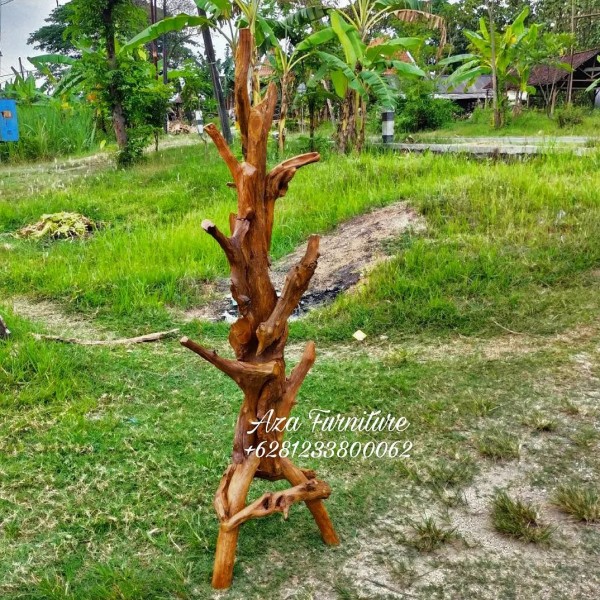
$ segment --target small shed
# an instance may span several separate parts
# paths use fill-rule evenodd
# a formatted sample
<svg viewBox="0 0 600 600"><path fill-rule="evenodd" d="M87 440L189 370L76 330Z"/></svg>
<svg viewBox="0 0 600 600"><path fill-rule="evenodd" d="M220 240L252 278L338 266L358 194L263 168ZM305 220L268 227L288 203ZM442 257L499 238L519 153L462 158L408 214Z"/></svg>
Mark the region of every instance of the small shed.
<svg viewBox="0 0 600 600"><path fill-rule="evenodd" d="M556 61L572 66L572 91L582 91L588 88L594 81L600 77L600 63L597 59L600 55L600 48L565 55ZM556 66L546 65L538 65L532 69L528 83L539 91L548 103L553 103L558 93L567 90L571 79L570 71Z"/></svg>
<svg viewBox="0 0 600 600"><path fill-rule="evenodd" d="M491 76L487 75L483 75L471 84L462 83L455 87L450 87L447 82L447 77L440 78L437 83L437 89L433 96L436 98L451 100L456 103L464 109L470 111L480 104L484 104L492 98L491 81Z"/></svg>

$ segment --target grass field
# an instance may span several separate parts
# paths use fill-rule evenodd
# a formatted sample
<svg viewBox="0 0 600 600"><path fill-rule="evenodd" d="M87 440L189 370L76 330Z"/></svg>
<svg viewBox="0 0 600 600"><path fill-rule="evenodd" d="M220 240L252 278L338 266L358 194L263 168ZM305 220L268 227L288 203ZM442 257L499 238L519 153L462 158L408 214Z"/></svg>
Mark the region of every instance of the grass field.
<svg viewBox="0 0 600 600"><path fill-rule="evenodd" d="M567 136L584 136L597 141L600 122L600 116L597 111L585 111L581 109L574 109L581 122L567 122L561 126L559 117L562 109L558 109L556 115L552 118L548 117L544 111L528 110L515 117L509 112L505 126L499 129L494 129L492 125L492 112L488 110L477 110L467 119L453 121L443 128L436 131L422 132L414 135L415 139L424 141L438 138L465 137L483 137L544 136L556 137Z"/></svg>
<svg viewBox="0 0 600 600"><path fill-rule="evenodd" d="M298 360L302 339L317 339L320 356L301 393L296 413L306 424L312 407L355 416L373 410L405 416L412 425L400 439L412 441L411 459L308 459L301 465L315 468L334 488L328 506L343 543L338 549L323 547L306 508L293 507L288 524L276 517L243 525L232 591L215 597L240 599L471 598L597 598L599 530L600 227L600 153L579 157L547 155L520 162L471 161L464 157L373 155L331 158L298 174L278 211L273 255L283 256L314 231L327 231L346 218L400 200L409 201L425 218L428 230L391 241L385 249L391 258L375 269L361 288L292 326L291 364ZM180 311L206 301L205 283L225 274L225 263L198 224L206 217L223 226L235 203L224 167L199 145L166 150L128 173L102 168L64 182L50 171L5 170L0 198L0 311L14 332L11 340L0 344L0 597L65 600L211 598L210 579L217 527L211 500L228 460L239 398L235 385L172 341L136 347L90 348L35 341L31 332L126 335L178 325L185 334L223 350L226 327L179 320ZM105 226L86 241L49 243L13 239L11 233L47 212L79 210ZM350 434L311 432L307 424L289 439L342 442ZM41 301L53 311L20 313L17 307ZM349 441L393 441L390 437L354 433ZM361 345L350 337L359 327L369 335ZM253 489L253 499L268 488L259 482Z"/></svg>

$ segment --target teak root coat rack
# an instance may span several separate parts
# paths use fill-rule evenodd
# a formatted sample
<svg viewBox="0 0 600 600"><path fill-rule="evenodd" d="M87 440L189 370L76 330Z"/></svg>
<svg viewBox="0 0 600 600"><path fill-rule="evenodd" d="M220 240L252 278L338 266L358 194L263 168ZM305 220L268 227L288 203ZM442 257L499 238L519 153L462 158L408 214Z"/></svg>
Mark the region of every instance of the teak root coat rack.
<svg viewBox="0 0 600 600"><path fill-rule="evenodd" d="M209 125L205 128L232 174L238 197L237 213L230 216L230 238L221 232L210 220L203 221L202 228L215 239L225 253L231 269L231 292L238 305L239 319L231 327L229 339L237 360L226 359L184 337L181 343L232 378L243 391L244 396L235 431L232 462L223 475L214 502L220 524L212 583L214 588L222 589L231 586L239 528L246 521L280 512L286 517L292 504L305 501L319 528L325 544L336 545L339 541L323 502L332 493L328 484L317 479L314 472L298 468L288 458L259 456L251 449L263 442L268 449L273 442L282 443L283 431L267 431L265 426L256 427L251 424L269 413L285 421L289 416L299 389L316 358L314 342L309 342L298 364L286 378L284 351L288 336L288 320L307 288L316 268L319 255L319 236L310 236L305 256L288 274L279 299L270 277L270 250L276 200L286 194L288 186L298 169L320 160L319 153L309 153L286 160L267 173L267 144L277 101L277 87L271 82L261 102L252 105L248 85L253 59L253 39L249 28L240 31L235 70L235 102L244 158L243 162L239 162L216 127ZM272 480L286 479L293 487L283 491L268 493L246 507L246 498L254 477Z"/></svg>

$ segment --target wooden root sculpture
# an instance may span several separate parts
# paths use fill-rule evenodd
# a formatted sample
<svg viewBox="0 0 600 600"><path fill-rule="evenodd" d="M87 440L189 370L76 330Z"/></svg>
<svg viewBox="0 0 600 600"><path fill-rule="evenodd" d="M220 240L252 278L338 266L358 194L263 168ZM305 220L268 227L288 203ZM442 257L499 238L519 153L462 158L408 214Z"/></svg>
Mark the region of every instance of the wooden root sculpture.
<svg viewBox="0 0 600 600"><path fill-rule="evenodd" d="M239 319L231 327L229 339L237 360L226 359L186 338L180 342L232 378L241 389L244 396L235 431L232 462L223 475L214 503L220 524L212 583L215 588L227 588L231 584L240 524L249 520L281 512L286 516L292 503L305 502L319 527L324 542L333 545L340 543L323 502L332 492L327 484L316 479L314 473L298 468L288 458L257 456L255 449L261 442L266 449L282 443L283 431L251 424L270 414L285 424L296 401L296 394L316 358L314 342L308 343L300 362L286 378L284 351L288 336L288 320L307 288L317 266L319 237L311 235L304 258L289 272L279 299L270 278L270 248L276 200L286 194L288 185L299 168L317 162L321 157L316 153L304 154L283 162L267 173L267 143L277 100L275 84L270 84L259 104L251 105L248 84L252 61L253 41L250 30L241 30L236 59L235 84L235 100L244 158L243 162L238 161L217 129L210 124L205 128L231 172L238 197L237 213L230 216L230 236L225 235L211 221L204 221L201 226L220 245L228 260L231 271L231 293L238 305ZM246 498L254 477L272 480L286 479L294 487L280 492L268 493L246 507Z"/></svg>

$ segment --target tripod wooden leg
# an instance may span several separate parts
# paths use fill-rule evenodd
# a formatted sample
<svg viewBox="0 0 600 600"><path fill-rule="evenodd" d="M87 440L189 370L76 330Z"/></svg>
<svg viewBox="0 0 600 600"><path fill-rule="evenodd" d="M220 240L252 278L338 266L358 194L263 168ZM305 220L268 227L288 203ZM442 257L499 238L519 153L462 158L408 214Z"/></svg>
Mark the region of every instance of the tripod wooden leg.
<svg viewBox="0 0 600 600"><path fill-rule="evenodd" d="M219 530L216 550L212 583L213 588L218 589L225 589L230 587L233 579L233 570L235 561L236 551L239 533L239 527L231 531L224 531L222 525Z"/></svg>
<svg viewBox="0 0 600 600"><path fill-rule="evenodd" d="M324 504L322 500L308 500L306 505L312 514L320 530L323 541L329 545L339 545L340 541L336 533ZM307 482L308 480L304 473L287 458L282 458L281 463L282 471L286 479L294 486Z"/></svg>
<svg viewBox="0 0 600 600"><path fill-rule="evenodd" d="M224 522L229 516L234 515L245 507L248 492L256 471L261 460L254 454L249 456L242 464L230 466L225 472L215 498L215 507L221 521L217 543L214 567L212 580L212 584L215 589L225 589L231 586L239 532L239 526L228 531L224 527Z"/></svg>

